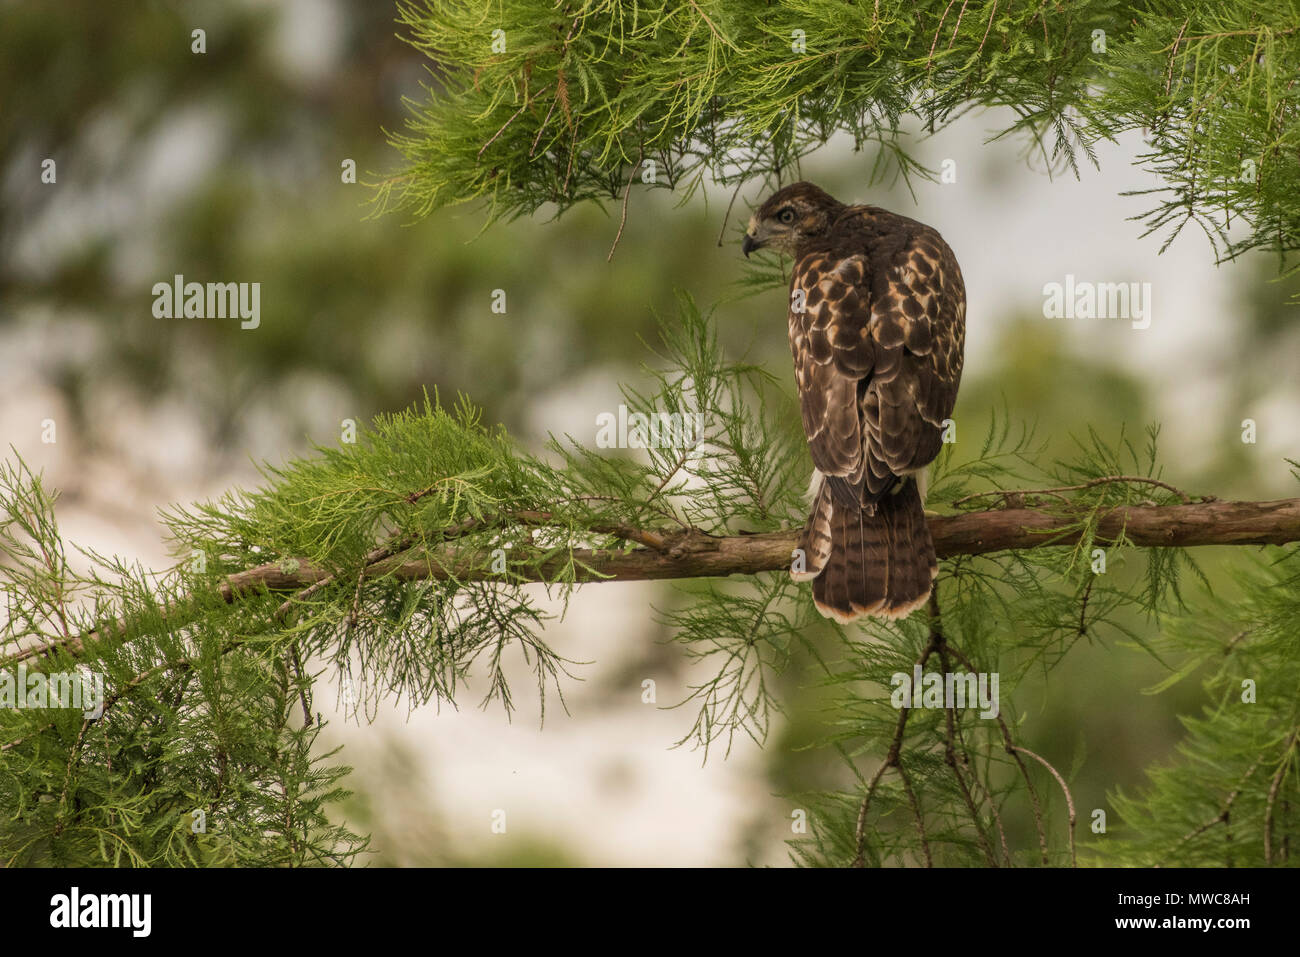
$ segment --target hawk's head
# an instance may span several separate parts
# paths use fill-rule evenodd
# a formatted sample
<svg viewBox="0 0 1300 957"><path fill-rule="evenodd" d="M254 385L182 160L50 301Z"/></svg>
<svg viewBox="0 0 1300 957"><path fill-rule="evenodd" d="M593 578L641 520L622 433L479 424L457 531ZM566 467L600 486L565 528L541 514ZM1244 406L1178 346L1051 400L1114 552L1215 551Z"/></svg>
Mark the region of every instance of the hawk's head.
<svg viewBox="0 0 1300 957"><path fill-rule="evenodd" d="M809 182L799 182L783 188L767 199L751 218L741 247L746 256L755 249L769 247L793 256L797 247L805 241L824 234L830 229L836 215L844 206L820 188Z"/></svg>

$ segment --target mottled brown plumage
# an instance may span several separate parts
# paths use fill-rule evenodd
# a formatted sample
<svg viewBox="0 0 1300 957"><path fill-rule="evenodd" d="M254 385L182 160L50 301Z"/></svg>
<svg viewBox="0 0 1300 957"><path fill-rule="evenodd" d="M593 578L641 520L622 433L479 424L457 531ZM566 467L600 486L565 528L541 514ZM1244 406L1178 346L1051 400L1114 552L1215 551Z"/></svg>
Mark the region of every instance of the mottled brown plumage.
<svg viewBox="0 0 1300 957"><path fill-rule="evenodd" d="M788 186L768 198L751 219L742 249L774 248L794 258L788 326L804 426L815 468L812 511L801 542L804 567L791 570L796 579L814 581L814 599L824 615L846 622L866 614L897 619L927 601L937 564L916 481L941 448L943 423L952 413L962 372L966 294L961 271L950 248L932 227L877 207L843 205L810 182Z"/></svg>

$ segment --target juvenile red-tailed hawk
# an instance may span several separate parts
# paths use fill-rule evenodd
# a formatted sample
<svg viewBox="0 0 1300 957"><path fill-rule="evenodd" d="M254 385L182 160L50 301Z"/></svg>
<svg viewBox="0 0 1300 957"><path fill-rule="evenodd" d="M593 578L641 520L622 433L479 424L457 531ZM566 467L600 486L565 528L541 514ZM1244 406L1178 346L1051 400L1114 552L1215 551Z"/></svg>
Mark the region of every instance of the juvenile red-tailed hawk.
<svg viewBox="0 0 1300 957"><path fill-rule="evenodd" d="M877 207L844 205L813 184L800 181L768 197L751 219L741 249L773 248L794 258L788 326L804 425L815 467L812 511L800 542L804 563L791 566L795 580L812 580L816 605L822 614L845 623L864 615L900 618L927 602L938 563L917 484L941 447L944 420L952 414L963 365L965 292L961 271L950 248L932 227Z"/></svg>

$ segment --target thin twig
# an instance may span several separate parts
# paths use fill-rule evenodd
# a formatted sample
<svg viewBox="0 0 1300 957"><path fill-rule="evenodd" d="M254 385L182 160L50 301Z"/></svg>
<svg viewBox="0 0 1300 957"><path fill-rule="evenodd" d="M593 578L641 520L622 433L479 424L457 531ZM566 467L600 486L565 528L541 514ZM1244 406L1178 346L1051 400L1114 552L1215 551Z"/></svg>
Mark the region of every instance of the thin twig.
<svg viewBox="0 0 1300 957"><path fill-rule="evenodd" d="M714 36L718 40L724 45L736 49L734 43L723 35L695 0L687 0L691 7L694 8L707 25Z"/></svg>
<svg viewBox="0 0 1300 957"><path fill-rule="evenodd" d="M991 10L986 29L975 54L977 56L981 53L986 41L992 25L997 9L997 0L995 0Z"/></svg>
<svg viewBox="0 0 1300 957"><path fill-rule="evenodd" d="M1185 38L1188 43L1211 39L1218 39L1236 36L1258 36L1264 28L1258 29L1229 31L1207 34L1190 36ZM1269 27L1269 31L1276 36L1285 36L1296 32L1300 27L1277 29ZM1163 52L1172 49L1174 45L1170 45L1155 52ZM1180 29L1179 40L1183 40L1182 33Z"/></svg>
<svg viewBox="0 0 1300 957"><path fill-rule="evenodd" d="M1050 861L1041 805L1037 792L1026 766L1017 752L1007 723L999 711L996 718L1002 737L1005 750L1011 755L1018 767L1029 795L1039 843L1042 865L1048 866ZM949 645L948 650L972 672L979 671L972 662L955 646Z"/></svg>
<svg viewBox="0 0 1300 957"><path fill-rule="evenodd" d="M1179 496L1183 504L1191 504L1192 500L1186 492L1174 486L1159 480L1142 476L1115 475L1102 477L1075 485L1023 490L989 490L970 494L954 501L953 507L984 497L997 496L1012 500L1022 499L1027 496L1050 494L1087 489L1105 484L1120 483L1134 483L1147 484L1163 488Z"/></svg>
<svg viewBox="0 0 1300 957"><path fill-rule="evenodd" d="M925 864L927 868L933 867L933 863L922 811L908 775L901 760L895 765L913 813L924 856Z"/></svg>
<svg viewBox="0 0 1300 957"><path fill-rule="evenodd" d="M611 261L615 251L623 234L627 219L628 203L631 187L644 156L644 144L639 149L637 162L633 164L627 185L625 189L622 205L622 210L619 228L607 257L607 262Z"/></svg>
<svg viewBox="0 0 1300 957"><path fill-rule="evenodd" d="M1184 835L1162 858L1162 862L1175 854L1183 845L1197 837L1219 823L1225 823L1229 821L1231 808L1243 790L1245 784L1253 774L1263 759L1263 755L1259 755L1253 762L1242 777L1236 788L1230 793L1218 815ZM1157 867L1161 866L1158 862Z"/></svg>
<svg viewBox="0 0 1300 957"><path fill-rule="evenodd" d="M898 764L904 735L911 708L905 707L900 710L899 720L896 725L894 736L884 762L880 764L871 778L860 806L855 826L855 844L856 852L851 866L857 868L865 867L866 824L869 808L878 785L886 770ZM917 663L922 669L935 649L933 640L922 654Z"/></svg>
<svg viewBox="0 0 1300 957"><path fill-rule="evenodd" d="M756 148L755 154L746 170L742 173L728 204L720 230L717 242L718 247L722 248L726 228L735 202L741 189L755 166L762 155L761 150Z"/></svg>
<svg viewBox="0 0 1300 957"><path fill-rule="evenodd" d="M945 760L952 771L971 816L978 840L989 866L998 867L997 861L980 819L979 811L969 787L958 765L955 728L955 701L952 707L945 701L944 711L945 723ZM943 672L947 674L950 670L947 655L946 641L941 624L941 612L938 599L938 587L936 582L932 587L928 603L931 637L931 641L939 655ZM964 747L962 753L962 764L968 764Z"/></svg>
<svg viewBox="0 0 1300 957"><path fill-rule="evenodd" d="M297 641L290 643L290 649L295 678L298 685L300 701L305 727L311 727L313 723L312 712L307 688L307 684L304 680L300 653Z"/></svg>
<svg viewBox="0 0 1300 957"><path fill-rule="evenodd" d="M1267 797L1264 824L1264 853L1266 866L1272 866L1272 853L1273 812L1280 784L1291 765L1291 757L1300 731L1300 727L1293 728L1284 746L1278 769L1272 779Z"/></svg>
<svg viewBox="0 0 1300 957"><path fill-rule="evenodd" d="M481 158L484 151L492 145L505 131L528 107L530 100L525 89L525 101L519 108L478 151L477 157Z"/></svg>
<svg viewBox="0 0 1300 957"><path fill-rule="evenodd" d="M557 68L556 90L549 108L542 122L539 126L528 155L532 157L537 148L547 124L556 106L566 96L563 92L565 84L563 64L568 48L581 17L579 16L574 19L559 51L558 58L561 65ZM566 117L568 112L566 107Z"/></svg>
<svg viewBox="0 0 1300 957"><path fill-rule="evenodd" d="M1052 764L1044 758L1028 748L1021 746L1013 746L1013 750L1022 752L1034 758L1044 765L1056 779L1064 794L1068 809L1068 833L1072 867L1077 867L1077 860L1074 835L1076 819L1076 813L1071 793L1064 779Z"/></svg>
<svg viewBox="0 0 1300 957"><path fill-rule="evenodd" d="M1184 23L1170 48L1165 48L1171 50L1167 71L1167 78L1165 91L1166 97L1170 94L1172 86L1174 63L1177 54L1178 48L1184 33L1190 21L1190 17L1184 20Z"/></svg>
<svg viewBox="0 0 1300 957"><path fill-rule="evenodd" d="M962 19L968 4L968 0L963 0L963 2L947 48L951 49L958 33Z"/></svg>
<svg viewBox="0 0 1300 957"><path fill-rule="evenodd" d="M1014 866L1009 849L1005 831L997 804L989 788L984 785L978 774L972 776L972 783L983 792L984 799L987 799L999 836L1000 844L1006 866L1010 867ZM958 740L964 751L966 747L960 725L957 729ZM950 652L956 651L950 644L948 648Z"/></svg>
<svg viewBox="0 0 1300 957"><path fill-rule="evenodd" d="M548 122L559 100L558 90L557 93L553 98L550 106L542 122L539 126L528 155L530 159L533 157Z"/></svg>
<svg viewBox="0 0 1300 957"><path fill-rule="evenodd" d="M956 0L950 0L944 11L940 19L931 47L927 56L927 70L931 69L932 63L933 55L943 28L943 24L948 14Z"/></svg>
<svg viewBox="0 0 1300 957"><path fill-rule="evenodd" d="M1080 605L1080 610L1079 623L1077 632L1079 636L1083 636L1087 634L1086 618L1086 613L1092 589L1098 576L1094 575L1087 581Z"/></svg>

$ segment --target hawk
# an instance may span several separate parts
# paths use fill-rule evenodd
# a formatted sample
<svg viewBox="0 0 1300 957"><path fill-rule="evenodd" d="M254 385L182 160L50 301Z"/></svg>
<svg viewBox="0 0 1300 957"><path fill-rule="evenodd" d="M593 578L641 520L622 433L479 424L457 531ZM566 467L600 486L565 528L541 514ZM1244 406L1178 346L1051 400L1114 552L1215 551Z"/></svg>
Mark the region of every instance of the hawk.
<svg viewBox="0 0 1300 957"><path fill-rule="evenodd" d="M966 302L962 273L951 249L934 228L879 207L842 204L812 183L800 182L781 189L764 202L751 219L741 248L747 257L754 249L771 248L794 257L788 325L803 422L814 466L811 513L801 537L802 560L791 567L795 580L812 580L815 604L823 615L846 623L863 616L901 618L928 601L938 562L922 506L924 470L941 448L944 422L953 412L962 369Z"/></svg>

